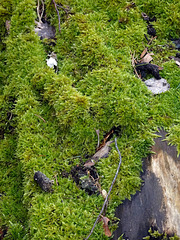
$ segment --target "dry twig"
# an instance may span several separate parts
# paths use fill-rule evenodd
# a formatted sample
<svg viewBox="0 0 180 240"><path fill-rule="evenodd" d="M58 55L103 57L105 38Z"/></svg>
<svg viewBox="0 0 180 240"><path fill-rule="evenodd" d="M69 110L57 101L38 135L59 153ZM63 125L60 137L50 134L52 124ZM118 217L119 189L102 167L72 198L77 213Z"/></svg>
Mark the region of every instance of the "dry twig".
<svg viewBox="0 0 180 240"><path fill-rule="evenodd" d="M119 162L117 170L114 178L112 182L109 190L103 205L101 210L91 230L91 231L88 236L85 240L88 240L90 236L91 236L98 221L104 211L105 206L106 207L109 196L111 192L113 186L115 182L120 169L122 159L121 156L120 152L117 145L117 140L115 137L115 145L119 155Z"/></svg>
<svg viewBox="0 0 180 240"><path fill-rule="evenodd" d="M56 0L53 0L54 5L58 16L58 20L59 30L60 34L61 32L60 19L60 15L58 10L57 5L55 1Z"/></svg>
<svg viewBox="0 0 180 240"><path fill-rule="evenodd" d="M157 36L153 37L153 35L148 43L149 46L151 44L153 40L157 38Z"/></svg>
<svg viewBox="0 0 180 240"><path fill-rule="evenodd" d="M39 115L35 114L35 115L45 122L47 122Z"/></svg>
<svg viewBox="0 0 180 240"><path fill-rule="evenodd" d="M56 183L57 187L59 184L58 180L57 179L57 175L59 174L55 174L54 179L55 177Z"/></svg>
<svg viewBox="0 0 180 240"><path fill-rule="evenodd" d="M10 121L11 120L13 115L11 111L11 114L8 120Z"/></svg>
<svg viewBox="0 0 180 240"><path fill-rule="evenodd" d="M64 8L63 6L55 4L58 6L58 7L64 10L66 14L69 14L69 8Z"/></svg>
<svg viewBox="0 0 180 240"><path fill-rule="evenodd" d="M41 0L42 6L42 11L40 15L40 8L39 10L40 6L39 0L38 0L37 7L37 13L39 20L40 23L42 23L42 17L44 13L44 4L43 0Z"/></svg>
<svg viewBox="0 0 180 240"><path fill-rule="evenodd" d="M99 136L99 129L95 129L96 133L98 137L98 141L97 148L98 148L100 143Z"/></svg>
<svg viewBox="0 0 180 240"><path fill-rule="evenodd" d="M141 78L137 72L136 68L135 67L135 63L137 62L134 57L135 53L133 55L130 49L131 59L132 59L131 63L132 61L132 65L134 69L134 71L138 78L141 79Z"/></svg>

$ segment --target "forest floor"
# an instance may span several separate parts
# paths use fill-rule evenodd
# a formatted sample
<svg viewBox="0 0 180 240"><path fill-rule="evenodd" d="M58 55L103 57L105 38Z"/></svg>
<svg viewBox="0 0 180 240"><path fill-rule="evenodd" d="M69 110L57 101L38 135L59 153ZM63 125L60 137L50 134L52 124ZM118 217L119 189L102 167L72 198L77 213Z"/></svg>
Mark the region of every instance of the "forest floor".
<svg viewBox="0 0 180 240"><path fill-rule="evenodd" d="M117 145L122 157L122 163L114 185L108 199L108 205L103 213L102 221L98 222L90 238L95 239L108 239L117 226L117 220L114 216L115 210L124 199L128 199L140 189L141 183L142 159L149 154L157 129L163 127L167 132L166 138L180 150L180 69L179 65L180 11L180 4L179 0L157 1L151 0L145 3L141 0L133 2L121 1L79 0L57 1L12 0L8 1L0 0L1 39L0 48L0 159L0 239L60 239L64 240L77 239L86 239L105 201L103 193L108 192L114 178L119 162L119 154L114 140L117 139ZM153 77L166 80L167 91L154 95L147 87L146 80ZM42 172L40 180L33 176L37 171ZM42 178L48 183L48 188L42 187ZM41 28L51 26L47 31ZM105 216L108 220L110 224L105 223Z"/></svg>

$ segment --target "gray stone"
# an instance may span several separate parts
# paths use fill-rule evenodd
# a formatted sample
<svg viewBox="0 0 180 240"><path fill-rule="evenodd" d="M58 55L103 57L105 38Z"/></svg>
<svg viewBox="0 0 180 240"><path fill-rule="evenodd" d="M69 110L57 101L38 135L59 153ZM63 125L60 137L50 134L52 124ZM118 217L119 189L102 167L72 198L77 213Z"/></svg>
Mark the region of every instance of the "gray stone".
<svg viewBox="0 0 180 240"><path fill-rule="evenodd" d="M162 78L158 80L154 78L152 78L147 80L146 79L145 84L150 91L154 94L158 94L168 91L170 88L170 86L166 79Z"/></svg>
<svg viewBox="0 0 180 240"><path fill-rule="evenodd" d="M35 171L34 178L34 179L41 188L43 190L46 192L53 192L52 185L54 182L54 181L49 179L46 175L39 171L37 171L36 173Z"/></svg>
<svg viewBox="0 0 180 240"><path fill-rule="evenodd" d="M54 27L50 25L46 22L46 23L41 22L40 24L40 22L36 22L37 27L35 29L35 33L37 33L40 38L43 39L48 38L46 39L51 39L55 38L55 27Z"/></svg>

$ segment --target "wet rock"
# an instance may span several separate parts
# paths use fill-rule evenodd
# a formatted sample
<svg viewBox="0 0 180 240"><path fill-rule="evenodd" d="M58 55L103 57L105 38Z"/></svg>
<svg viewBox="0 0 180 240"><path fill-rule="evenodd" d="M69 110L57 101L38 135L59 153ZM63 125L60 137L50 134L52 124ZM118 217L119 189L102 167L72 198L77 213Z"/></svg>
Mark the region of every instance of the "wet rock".
<svg viewBox="0 0 180 240"><path fill-rule="evenodd" d="M49 179L46 175L39 171L35 172L34 176L34 180L36 181L43 191L48 192L53 192L52 185L54 182L54 181Z"/></svg>
<svg viewBox="0 0 180 240"><path fill-rule="evenodd" d="M161 78L160 80L154 79L156 78L153 78L146 80L145 83L148 89L154 94L158 94L168 91L170 88L170 86L166 79Z"/></svg>

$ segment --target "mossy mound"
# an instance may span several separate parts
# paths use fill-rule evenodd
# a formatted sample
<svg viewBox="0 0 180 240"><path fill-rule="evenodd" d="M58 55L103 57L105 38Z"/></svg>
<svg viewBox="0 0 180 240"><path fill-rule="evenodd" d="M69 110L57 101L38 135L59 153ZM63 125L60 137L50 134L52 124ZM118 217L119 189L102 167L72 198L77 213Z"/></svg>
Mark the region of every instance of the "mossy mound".
<svg viewBox="0 0 180 240"><path fill-rule="evenodd" d="M106 215L111 219L111 231L115 230L114 217L115 209L124 199L128 198L138 190L141 184L140 174L142 166L142 158L147 156L153 143L153 133L160 127L164 127L169 133L168 139L178 147L180 153L179 128L180 113L179 100L179 81L180 70L173 61L169 61L167 57L177 52L169 39L179 37L179 1L162 1L161 6L152 0L145 4L139 0L132 5L125 1L86 1L80 0L56 1L59 5L70 8L68 15L63 9L59 9L61 17L61 33L58 32L58 19L54 6L50 0L45 1L45 18L52 24L56 26L56 39L52 41L53 45L46 41L41 41L34 31L36 17L36 0L15 0L7 1L1 0L1 37L3 41L1 45L0 104L1 113L0 126L0 165L1 169L0 176L2 180L0 184L0 226L9 228L4 239L84 239L89 233L104 201L101 195L89 195L76 185L69 173L73 167L86 161L88 156L92 156L95 152L97 144L97 137L95 129L100 129L100 139L115 126L119 129L118 140L118 146L122 155L122 166L110 198ZM149 92L143 82L134 75L131 60L130 52L136 50L136 55L140 55L147 43L144 37L147 27L141 16L142 11L157 18L156 26L158 38L148 47L155 53L154 62L164 67L162 77L167 79L171 86L170 90L162 95L154 96ZM119 159L115 146L112 143L112 149L108 157L100 160L96 165L102 188L108 190L114 177ZM54 193L44 193L35 183L33 178L35 171L41 171L50 179L57 177L59 185L53 184ZM48 51L56 52L58 60L58 74L46 65ZM96 226L91 239L109 239L104 235L103 227ZM6 20L10 20L10 31L5 28ZM63 177L66 172L68 177Z"/></svg>

